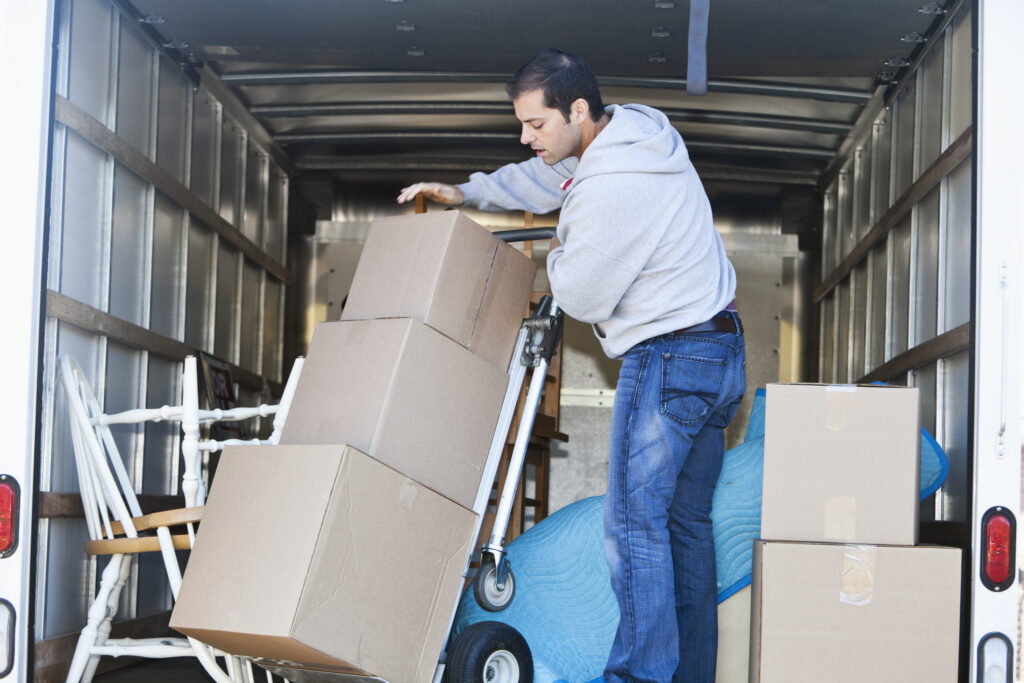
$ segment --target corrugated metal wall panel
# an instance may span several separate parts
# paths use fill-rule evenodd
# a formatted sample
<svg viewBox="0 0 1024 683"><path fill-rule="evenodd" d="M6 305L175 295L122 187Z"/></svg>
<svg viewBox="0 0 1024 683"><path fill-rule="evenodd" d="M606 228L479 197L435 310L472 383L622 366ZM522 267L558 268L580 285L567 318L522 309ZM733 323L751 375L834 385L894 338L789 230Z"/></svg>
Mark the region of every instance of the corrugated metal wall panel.
<svg viewBox="0 0 1024 683"><path fill-rule="evenodd" d="M180 68L161 53L132 21L106 0L70 0L62 7L57 93L68 98L74 117L55 124L49 286L81 314L80 321L103 315L118 325L129 323L147 332L130 345L100 333L101 324L90 332L57 318L48 319L44 359L44 423L51 429L42 441L41 490L74 493L78 488L63 391L56 378L56 358L67 352L79 361L108 411L181 403L181 358L165 356L177 340L237 363L240 339L252 340L245 348L246 369L280 381L284 284L247 257L192 216L188 201L207 205L230 221L226 229L247 230L261 249L266 222L273 262L283 262L288 178L263 149L249 143L246 129L232 121L221 146L222 105L202 88L195 93ZM87 560L81 545L86 536L82 519L49 518L41 520L36 639L48 638L81 629L97 578L97 563ZM113 427L115 439L138 493L171 495L180 489L180 427L173 423ZM170 597L159 556L135 563L117 618L132 618L169 609ZM105 147L88 128L90 116L109 130L114 147ZM263 279L271 280L273 315L264 311ZM161 171L149 170L131 159L140 157L153 161ZM246 183L246 148L254 162ZM243 316L240 303L243 292L250 297ZM153 339L159 353L147 347L140 339ZM237 225L246 206L246 226ZM240 289L244 261L245 289ZM191 187L195 198L182 197Z"/></svg>
<svg viewBox="0 0 1024 683"><path fill-rule="evenodd" d="M148 274L150 262L149 223L147 211L150 186L137 176L118 164L115 168L112 223L110 287L109 306L100 307L117 317L143 327L147 326L148 296Z"/></svg>
<svg viewBox="0 0 1024 683"><path fill-rule="evenodd" d="M183 340L186 265L185 256L185 224L187 213L163 194L156 193L154 205L152 264L151 276L152 280L149 328L168 337Z"/></svg>
<svg viewBox="0 0 1024 683"><path fill-rule="evenodd" d="M200 90L194 98L192 122L190 178L190 187L193 193L211 207L217 207L217 196L216 191L218 172L218 145L220 114L220 106L204 91Z"/></svg>
<svg viewBox="0 0 1024 683"><path fill-rule="evenodd" d="M176 67L165 60L160 60L159 66L157 113L155 162L180 182L188 184L186 176L188 146L187 142L190 134L189 125L182 125L189 120L188 112L189 108L190 87L187 81Z"/></svg>
<svg viewBox="0 0 1024 683"><path fill-rule="evenodd" d="M862 140L853 140L851 156L823 197L823 282L850 248L847 218L853 217L857 242L896 204L906 209L892 227L832 289L820 294L821 380L833 382L856 381L895 359L903 366L889 366L887 381L917 385L922 391L922 420L947 450L951 466L948 484L923 510L941 520L967 520L967 404L969 392L966 351L956 350L946 357L913 359L920 345L969 322L971 281L970 269L972 192L970 159L944 167L945 178L932 171L941 155L971 125L970 13L962 8L922 59L918 69L877 115ZM919 178L918 203L908 206L905 193ZM853 163L853 190L848 192L846 174ZM849 377L845 375L847 361L853 367ZM867 209L871 217L864 223L861 218Z"/></svg>
<svg viewBox="0 0 1024 683"><path fill-rule="evenodd" d="M240 271L241 256L239 252L221 241L216 248L217 259L216 264L216 282L214 298L215 305L214 338L214 355L232 362L237 362L237 324L239 303Z"/></svg>
<svg viewBox="0 0 1024 683"><path fill-rule="evenodd" d="M217 238L204 226L194 221L189 225L187 251L188 267L186 277L185 342L194 347L209 352L213 352L213 328L211 315L213 304L213 278Z"/></svg>
<svg viewBox="0 0 1024 683"><path fill-rule="evenodd" d="M972 182L972 164L968 159L950 174L946 199L948 204L947 227L945 243L944 278L942 331L946 331L968 322L970 318L971 274L971 260L965 257L971 250Z"/></svg>

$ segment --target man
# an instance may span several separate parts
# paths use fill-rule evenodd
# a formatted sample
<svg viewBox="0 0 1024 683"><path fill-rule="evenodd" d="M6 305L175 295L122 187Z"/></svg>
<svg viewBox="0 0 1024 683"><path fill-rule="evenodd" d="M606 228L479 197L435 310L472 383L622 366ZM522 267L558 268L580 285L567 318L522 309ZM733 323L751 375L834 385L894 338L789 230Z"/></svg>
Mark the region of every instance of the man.
<svg viewBox="0 0 1024 683"><path fill-rule="evenodd" d="M506 86L522 128L521 142L536 150L536 158L486 174L474 173L466 184L417 183L401 191L400 204L420 194L449 206L468 204L487 210L562 211L546 264L552 292L567 315L592 324L606 355L623 360L612 414L611 445L605 515L606 555L621 618L604 674L607 682L713 683L717 649L717 588L710 508L724 450L723 430L735 414L745 388L745 350L740 323L734 308L735 273L713 224L709 202L681 139L663 113L638 104L604 107L595 78L582 59L567 53L548 49L523 66Z"/></svg>

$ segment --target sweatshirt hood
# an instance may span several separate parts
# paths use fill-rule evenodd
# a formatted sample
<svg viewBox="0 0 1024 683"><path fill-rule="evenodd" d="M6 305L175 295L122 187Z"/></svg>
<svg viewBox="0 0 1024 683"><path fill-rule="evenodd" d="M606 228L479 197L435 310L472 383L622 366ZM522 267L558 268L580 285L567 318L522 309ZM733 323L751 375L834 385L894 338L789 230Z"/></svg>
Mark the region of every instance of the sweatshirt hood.
<svg viewBox="0 0 1024 683"><path fill-rule="evenodd" d="M604 110L612 117L610 121L589 146L580 159L574 175L577 182L587 177L609 173L635 172L652 173L678 173L686 169L690 164L688 153L681 137L661 111L639 104L611 105Z"/></svg>

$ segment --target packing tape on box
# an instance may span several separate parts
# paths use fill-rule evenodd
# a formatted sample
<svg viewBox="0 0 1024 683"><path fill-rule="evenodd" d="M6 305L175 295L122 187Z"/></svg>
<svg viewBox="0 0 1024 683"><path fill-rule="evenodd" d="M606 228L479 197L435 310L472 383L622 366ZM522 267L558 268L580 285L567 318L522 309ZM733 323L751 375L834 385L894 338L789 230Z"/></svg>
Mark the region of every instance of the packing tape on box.
<svg viewBox="0 0 1024 683"><path fill-rule="evenodd" d="M856 537L856 499L848 496L825 498L823 509L823 536L826 540L840 542L853 541Z"/></svg>
<svg viewBox="0 0 1024 683"><path fill-rule="evenodd" d="M826 428L830 431L839 431L845 428L856 410L857 402L854 395L857 391L857 385L833 385L825 388L826 396Z"/></svg>
<svg viewBox="0 0 1024 683"><path fill-rule="evenodd" d="M407 479L402 484L399 494L399 500L403 509L410 510L412 509L421 490L421 486L412 481Z"/></svg>
<svg viewBox="0 0 1024 683"><path fill-rule="evenodd" d="M845 545L840 590L840 603L856 606L865 606L870 604L873 598L876 555L876 546L870 545Z"/></svg>

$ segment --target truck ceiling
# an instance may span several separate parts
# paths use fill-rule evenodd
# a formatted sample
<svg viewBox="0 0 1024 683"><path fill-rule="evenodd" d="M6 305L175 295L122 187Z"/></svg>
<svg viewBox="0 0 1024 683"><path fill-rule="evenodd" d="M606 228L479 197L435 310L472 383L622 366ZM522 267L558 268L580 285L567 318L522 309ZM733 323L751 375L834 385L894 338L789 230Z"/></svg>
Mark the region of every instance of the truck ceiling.
<svg viewBox="0 0 1024 683"><path fill-rule="evenodd" d="M565 0L555 3L532 0L364 0L345 2L334 0L122 0L122 9L139 20L157 43L201 79L203 72L216 74L284 150L297 172L324 172L341 181L404 181L422 177L455 178L529 157L502 85L516 68L543 48L556 47L581 54L598 76L606 103L640 102L662 108L683 134L695 164L704 178L805 186L818 184L862 110L900 79L956 1L943 6L923 0L863 0L859 2L711 0L707 41L708 95L691 97L686 91L689 2L685 0Z"/></svg>

